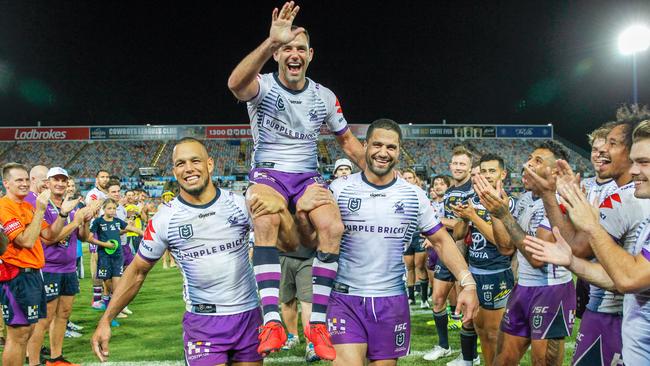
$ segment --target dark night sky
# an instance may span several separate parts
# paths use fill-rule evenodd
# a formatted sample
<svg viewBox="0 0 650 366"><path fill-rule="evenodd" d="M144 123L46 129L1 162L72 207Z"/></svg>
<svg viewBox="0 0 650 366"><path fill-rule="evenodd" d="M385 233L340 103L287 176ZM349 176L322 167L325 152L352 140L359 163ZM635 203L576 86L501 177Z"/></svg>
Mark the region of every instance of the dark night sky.
<svg viewBox="0 0 650 366"><path fill-rule="evenodd" d="M433 1L304 1L296 22L309 28L316 55L307 75L332 89L338 95L349 123L367 123L384 115L403 123L494 123L554 123L558 134L582 144L584 132L613 117L618 104L631 101L631 59L618 54L615 36L632 21L650 22L650 2L596 1L463 1L438 3ZM244 105L237 104L225 84L232 67L267 36L272 8L283 4L278 1L199 2L192 4L156 2L28 1L0 2L0 126L33 125L40 120L44 125L248 123ZM647 53L639 57L639 102L650 103L650 58ZM277 67L271 60L263 71L273 71Z"/></svg>

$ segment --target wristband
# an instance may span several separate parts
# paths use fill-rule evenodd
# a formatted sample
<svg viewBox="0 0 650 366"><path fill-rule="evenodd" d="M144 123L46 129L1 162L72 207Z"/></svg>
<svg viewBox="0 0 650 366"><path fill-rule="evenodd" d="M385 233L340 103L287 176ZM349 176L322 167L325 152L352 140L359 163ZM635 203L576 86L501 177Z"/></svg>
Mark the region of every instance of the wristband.
<svg viewBox="0 0 650 366"><path fill-rule="evenodd" d="M468 276L471 276L471 272L467 270L464 270L468 273L464 273L466 274L462 276L459 282L462 288L463 286L464 288L464 284L463 283Z"/></svg>
<svg viewBox="0 0 650 366"><path fill-rule="evenodd" d="M468 289L468 286L474 286L476 290L477 285L474 281L473 283L469 283L464 286L461 285L462 289L462 291L464 291Z"/></svg>

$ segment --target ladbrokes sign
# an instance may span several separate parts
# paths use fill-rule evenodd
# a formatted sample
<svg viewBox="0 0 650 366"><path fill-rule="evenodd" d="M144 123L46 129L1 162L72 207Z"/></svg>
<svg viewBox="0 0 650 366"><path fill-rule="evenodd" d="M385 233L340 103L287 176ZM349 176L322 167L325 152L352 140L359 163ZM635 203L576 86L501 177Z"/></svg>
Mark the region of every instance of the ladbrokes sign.
<svg viewBox="0 0 650 366"><path fill-rule="evenodd" d="M33 127L31 128L0 128L0 140L5 141L41 141L64 140L89 140L89 128L81 127L67 127L63 128L43 127Z"/></svg>

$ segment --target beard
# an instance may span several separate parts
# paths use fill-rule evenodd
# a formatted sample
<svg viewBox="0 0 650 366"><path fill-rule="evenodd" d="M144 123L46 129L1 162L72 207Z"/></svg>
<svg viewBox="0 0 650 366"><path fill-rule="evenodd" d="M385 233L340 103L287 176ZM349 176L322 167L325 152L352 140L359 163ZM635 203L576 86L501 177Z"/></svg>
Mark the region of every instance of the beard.
<svg viewBox="0 0 650 366"><path fill-rule="evenodd" d="M392 173L393 169L397 162L396 160L392 159L388 162L386 167L384 168L379 168L373 165L374 161L371 156L366 155L366 161L368 169L374 174L379 177L381 177L385 176L390 173Z"/></svg>
<svg viewBox="0 0 650 366"><path fill-rule="evenodd" d="M200 185L192 188L187 187L183 184L179 182L183 191L195 197L199 197L206 189L207 188L209 183L209 179L206 178Z"/></svg>

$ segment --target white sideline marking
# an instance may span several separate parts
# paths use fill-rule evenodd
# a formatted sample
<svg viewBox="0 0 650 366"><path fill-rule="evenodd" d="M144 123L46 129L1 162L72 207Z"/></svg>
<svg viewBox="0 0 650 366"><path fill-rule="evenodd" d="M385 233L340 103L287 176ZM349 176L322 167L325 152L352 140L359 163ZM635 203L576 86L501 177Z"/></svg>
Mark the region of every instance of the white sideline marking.
<svg viewBox="0 0 650 366"><path fill-rule="evenodd" d="M183 366L186 364L181 360L176 361L148 361L126 362L84 363L85 366L146 366L150 365L157 366ZM303 357L293 356L288 356L286 357L274 357L265 359L263 364L299 363L304 363L305 361ZM426 351L412 351L409 355L402 358L402 359L421 358L428 350ZM575 342L566 342L566 349L573 349L575 346Z"/></svg>

